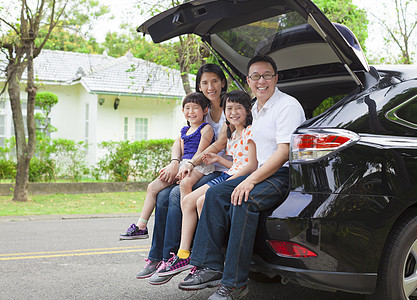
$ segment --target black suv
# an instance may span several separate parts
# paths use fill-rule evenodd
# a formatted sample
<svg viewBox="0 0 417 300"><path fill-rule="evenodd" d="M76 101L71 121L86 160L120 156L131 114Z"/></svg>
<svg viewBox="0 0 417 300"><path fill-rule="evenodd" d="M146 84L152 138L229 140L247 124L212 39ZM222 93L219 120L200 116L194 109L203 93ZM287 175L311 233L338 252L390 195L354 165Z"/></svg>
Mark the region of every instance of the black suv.
<svg viewBox="0 0 417 300"><path fill-rule="evenodd" d="M376 299L407 299L417 292L417 197L414 189L417 185L417 68L403 66L369 67L355 35L343 25L331 23L310 0L200 0L188 2L157 15L140 26L137 31L150 34L153 40L158 43L182 34L194 33L200 36L218 56L219 62L232 75L245 80L247 62L257 54L269 55L277 62L279 76L278 85L279 89L297 98L304 108L308 120L297 129L292 138L290 164L291 187L287 199L272 214L261 217L251 270L273 276L277 275L309 287L328 290L338 290L367 294ZM320 116L313 117L313 112L325 99L337 96L344 97Z"/></svg>

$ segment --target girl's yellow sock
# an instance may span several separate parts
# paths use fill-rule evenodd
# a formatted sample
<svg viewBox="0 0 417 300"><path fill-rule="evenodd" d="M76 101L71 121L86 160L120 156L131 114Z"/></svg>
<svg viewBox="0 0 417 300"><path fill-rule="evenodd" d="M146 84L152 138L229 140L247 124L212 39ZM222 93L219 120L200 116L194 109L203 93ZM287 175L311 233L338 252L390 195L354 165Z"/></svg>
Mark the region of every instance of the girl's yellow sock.
<svg viewBox="0 0 417 300"><path fill-rule="evenodd" d="M179 249L177 256L181 259L185 259L189 257L190 255L190 251L181 249Z"/></svg>

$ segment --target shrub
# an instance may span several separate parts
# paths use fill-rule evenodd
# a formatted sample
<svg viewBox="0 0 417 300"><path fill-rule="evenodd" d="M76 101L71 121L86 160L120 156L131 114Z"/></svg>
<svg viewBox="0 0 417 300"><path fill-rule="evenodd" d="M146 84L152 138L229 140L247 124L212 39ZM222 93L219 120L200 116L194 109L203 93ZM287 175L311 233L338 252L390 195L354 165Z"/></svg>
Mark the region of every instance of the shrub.
<svg viewBox="0 0 417 300"><path fill-rule="evenodd" d="M51 159L41 159L37 157L33 157L30 162L29 169L29 182L48 182L55 181L54 166L54 161Z"/></svg>
<svg viewBox="0 0 417 300"><path fill-rule="evenodd" d="M106 150L107 154L98 162L98 168L95 169L95 176L103 175L115 181L142 180L152 180L156 178L160 169L168 163L170 159L170 151L174 140L166 139L162 140L153 140L129 142L130 141L114 142L103 142L98 146Z"/></svg>
<svg viewBox="0 0 417 300"><path fill-rule="evenodd" d="M169 163L171 155L171 149L174 141L169 139L165 139L161 140L156 140L138 141L133 143L133 156L132 158L135 165L135 169L137 172L136 176L137 176L143 180L152 180L156 178L159 174L160 169L167 165Z"/></svg>
<svg viewBox="0 0 417 300"><path fill-rule="evenodd" d="M89 169L87 163L87 145L83 142L77 142L70 140L60 138L53 140L47 151L47 156L55 160L55 174L60 178L66 178L73 182L80 181L82 177L89 174Z"/></svg>
<svg viewBox="0 0 417 300"><path fill-rule="evenodd" d="M2 158L1 160L0 158L0 180L3 179L3 180L7 179L11 179L15 178L16 174L16 163L13 161Z"/></svg>
<svg viewBox="0 0 417 300"><path fill-rule="evenodd" d="M44 134L39 134L35 155L31 161L29 171L29 182L49 182L54 181L58 178L68 179L72 182L76 182L81 180L85 176L91 175L98 180L103 178L115 181L123 181L134 180L149 181L156 178L160 169L168 164L170 160L170 154L173 140L168 139L140 141L131 142L127 141L117 142L103 142L98 146L106 151L105 155L90 172L87 161L87 145L83 142L76 142L71 140L61 139L52 140ZM16 163L14 160L12 142L9 147L0 148L0 179L14 179L16 175Z"/></svg>

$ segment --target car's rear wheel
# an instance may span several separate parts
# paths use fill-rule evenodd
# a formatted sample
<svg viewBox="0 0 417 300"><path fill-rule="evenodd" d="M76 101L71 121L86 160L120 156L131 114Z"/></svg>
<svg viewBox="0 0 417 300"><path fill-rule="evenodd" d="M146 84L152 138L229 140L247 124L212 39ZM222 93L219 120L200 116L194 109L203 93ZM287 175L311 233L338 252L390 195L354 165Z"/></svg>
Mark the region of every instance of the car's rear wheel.
<svg viewBox="0 0 417 300"><path fill-rule="evenodd" d="M376 293L370 299L416 299L417 277L417 210L414 210L404 218L401 222L396 225L385 246L378 276L378 281Z"/></svg>

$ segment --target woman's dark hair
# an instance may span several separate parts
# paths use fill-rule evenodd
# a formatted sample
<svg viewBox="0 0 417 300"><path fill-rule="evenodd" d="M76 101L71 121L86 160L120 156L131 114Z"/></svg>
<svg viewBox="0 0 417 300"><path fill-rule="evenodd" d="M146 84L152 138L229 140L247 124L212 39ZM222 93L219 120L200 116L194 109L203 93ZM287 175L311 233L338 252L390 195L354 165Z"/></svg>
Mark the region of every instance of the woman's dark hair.
<svg viewBox="0 0 417 300"><path fill-rule="evenodd" d="M204 111L208 106L209 108L210 101L201 93L197 92L193 92L188 94L184 97L182 104L182 108L184 108L187 103L195 103L201 106L203 110ZM190 126L189 122L187 120L187 125Z"/></svg>
<svg viewBox="0 0 417 300"><path fill-rule="evenodd" d="M225 113L226 107L226 102L231 102L238 103L244 106L245 109L247 114L245 126L244 124L245 129L249 125L253 124L252 123L253 118L251 112L252 104L251 97L246 92L239 90L235 90L228 93L223 93L222 96L222 103L224 111ZM230 123L226 118L227 130L227 136L230 140L231 136Z"/></svg>
<svg viewBox="0 0 417 300"><path fill-rule="evenodd" d="M227 81L224 73L222 70L218 65L208 63L210 64L205 64L200 67L197 73L196 78L196 86L195 90L196 92L200 92L202 94L199 90L202 75L205 73L214 73L219 77L222 82L224 82L224 87L222 88L222 92L226 92L228 88L227 83ZM209 103L209 108L210 106L210 101Z"/></svg>

